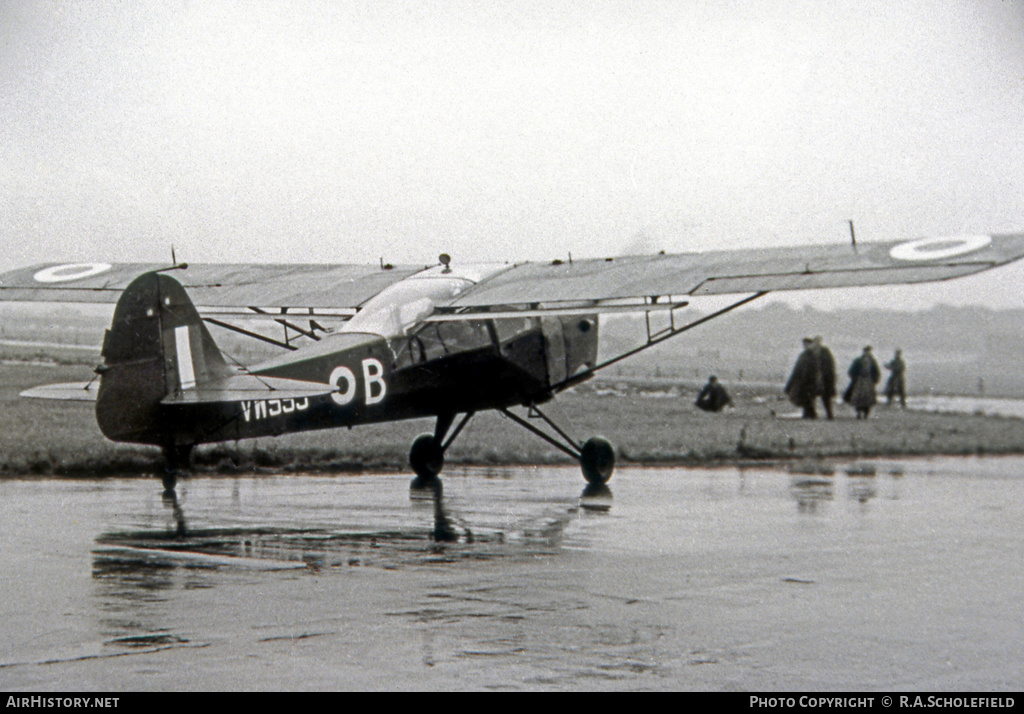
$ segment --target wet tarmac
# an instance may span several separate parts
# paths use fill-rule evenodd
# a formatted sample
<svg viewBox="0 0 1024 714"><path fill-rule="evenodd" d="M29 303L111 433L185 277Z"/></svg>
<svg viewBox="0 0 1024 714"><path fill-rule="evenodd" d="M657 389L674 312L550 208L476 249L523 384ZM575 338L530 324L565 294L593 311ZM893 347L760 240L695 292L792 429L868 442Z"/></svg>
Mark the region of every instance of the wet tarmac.
<svg viewBox="0 0 1024 714"><path fill-rule="evenodd" d="M1020 690L1024 676L1024 458L879 461L783 470L619 468L608 493L583 497L576 468L463 469L446 473L443 511L430 499L411 499L405 475L218 477L185 480L172 501L149 479L0 481L0 690L65 691L403 689L431 690L602 689L805 691Z"/></svg>

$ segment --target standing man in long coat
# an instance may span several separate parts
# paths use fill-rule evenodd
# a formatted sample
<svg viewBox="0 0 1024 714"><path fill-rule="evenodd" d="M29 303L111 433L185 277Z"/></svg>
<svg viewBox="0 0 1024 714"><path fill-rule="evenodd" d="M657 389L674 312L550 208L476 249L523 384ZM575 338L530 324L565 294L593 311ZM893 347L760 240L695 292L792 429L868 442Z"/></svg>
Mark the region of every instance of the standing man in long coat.
<svg viewBox="0 0 1024 714"><path fill-rule="evenodd" d="M819 358L814 349L814 341L810 338L803 338L803 344L804 350L797 359L790 377L785 386L784 392L793 404L803 409L802 417L806 419L815 419L817 415L815 405L816 398L823 393L823 378Z"/></svg>
<svg viewBox="0 0 1024 714"><path fill-rule="evenodd" d="M887 382L885 389L888 406L892 405L894 397L898 397L902 408L906 409L906 396L905 375L906 365L901 355L901 350L897 349L892 360L885 364L886 369L890 370L891 374Z"/></svg>
<svg viewBox="0 0 1024 714"><path fill-rule="evenodd" d="M865 346L862 355L854 360L848 371L851 382L844 394L844 400L854 406L858 419L867 419L870 410L877 402L876 386L881 376L880 369L872 354L871 346Z"/></svg>
<svg viewBox="0 0 1024 714"><path fill-rule="evenodd" d="M825 410L828 419L833 419L833 406L832 401L836 394L836 368L834 356L829 349L824 345L822 336L815 336L813 343L813 348L818 360L821 377L822 390L820 394Z"/></svg>

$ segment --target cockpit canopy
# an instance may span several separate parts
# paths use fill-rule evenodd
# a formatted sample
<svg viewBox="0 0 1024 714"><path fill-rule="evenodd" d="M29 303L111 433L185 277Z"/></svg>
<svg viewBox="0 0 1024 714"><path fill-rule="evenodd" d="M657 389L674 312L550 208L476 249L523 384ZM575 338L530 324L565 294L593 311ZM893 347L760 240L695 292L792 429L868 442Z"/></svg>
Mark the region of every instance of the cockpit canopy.
<svg viewBox="0 0 1024 714"><path fill-rule="evenodd" d="M432 314L438 305L446 305L475 284L470 280L453 277L430 277L428 278L408 279L392 285L367 302L360 311L340 328L340 332L362 332L375 334L388 338L403 336L422 320Z"/></svg>
<svg viewBox="0 0 1024 714"><path fill-rule="evenodd" d="M339 329L339 333L376 335L386 339L393 354L396 369L475 350L497 348L532 330L540 330L540 319L534 316L518 318L503 317L492 322L476 319L435 322L423 322L440 307L447 307L476 285L482 279L508 268L503 264L474 265L474 270L460 273L443 266L432 268L407 278L388 287L363 305L358 313ZM504 313L517 308L504 305Z"/></svg>

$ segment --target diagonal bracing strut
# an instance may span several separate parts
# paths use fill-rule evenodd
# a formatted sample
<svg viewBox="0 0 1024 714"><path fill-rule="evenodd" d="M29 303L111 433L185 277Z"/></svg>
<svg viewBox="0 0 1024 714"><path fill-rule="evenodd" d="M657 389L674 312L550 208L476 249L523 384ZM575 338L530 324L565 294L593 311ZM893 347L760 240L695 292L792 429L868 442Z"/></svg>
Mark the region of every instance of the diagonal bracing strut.
<svg viewBox="0 0 1024 714"><path fill-rule="evenodd" d="M578 461L581 459L582 449L578 442L569 436L535 406L531 405L528 412L528 417L539 417L546 423L560 436L564 439L565 443L560 442L550 435L521 417L504 408L498 409L501 413L526 429L533 433Z"/></svg>

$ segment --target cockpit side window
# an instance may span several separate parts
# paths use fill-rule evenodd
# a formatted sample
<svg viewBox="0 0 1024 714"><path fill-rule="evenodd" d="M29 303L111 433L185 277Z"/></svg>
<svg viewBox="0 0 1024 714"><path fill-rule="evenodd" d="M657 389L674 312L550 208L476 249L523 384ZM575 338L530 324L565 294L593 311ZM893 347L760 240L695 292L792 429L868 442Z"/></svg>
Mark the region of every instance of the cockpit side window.
<svg viewBox="0 0 1024 714"><path fill-rule="evenodd" d="M516 337L538 327L538 318L527 317L517 318L502 318L494 320L495 329L500 343L504 344L512 340Z"/></svg>
<svg viewBox="0 0 1024 714"><path fill-rule="evenodd" d="M396 355L395 367L398 368L478 349L489 347L493 344L484 321L451 321L425 324L407 337L392 340L392 348Z"/></svg>

